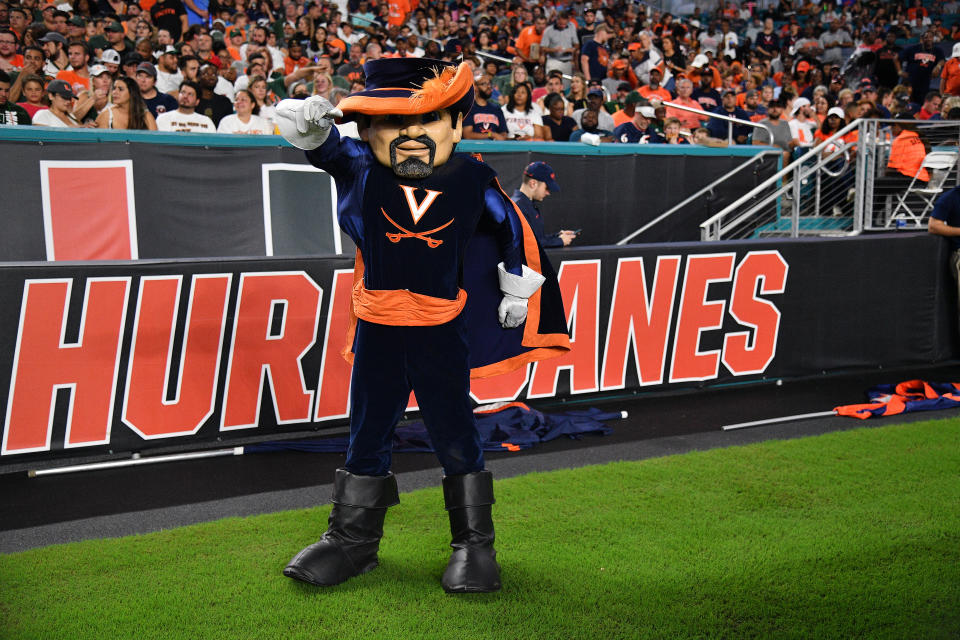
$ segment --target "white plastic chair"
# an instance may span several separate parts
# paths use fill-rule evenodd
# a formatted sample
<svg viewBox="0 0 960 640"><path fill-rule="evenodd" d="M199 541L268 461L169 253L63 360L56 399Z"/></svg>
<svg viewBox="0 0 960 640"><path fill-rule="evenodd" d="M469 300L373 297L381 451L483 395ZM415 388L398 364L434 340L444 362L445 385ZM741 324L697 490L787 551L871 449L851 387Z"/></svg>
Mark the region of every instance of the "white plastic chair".
<svg viewBox="0 0 960 640"><path fill-rule="evenodd" d="M896 226L900 222L912 221L917 227L922 227L925 216L932 211L936 198L943 190L944 183L957 162L958 155L957 151L932 151L926 155L917 173L904 193L896 195L898 202L887 221L886 227ZM930 178L928 182L918 181L918 177L925 168L928 172ZM912 208L907 201L912 197L914 205ZM918 203L922 203L922 208L917 212Z"/></svg>

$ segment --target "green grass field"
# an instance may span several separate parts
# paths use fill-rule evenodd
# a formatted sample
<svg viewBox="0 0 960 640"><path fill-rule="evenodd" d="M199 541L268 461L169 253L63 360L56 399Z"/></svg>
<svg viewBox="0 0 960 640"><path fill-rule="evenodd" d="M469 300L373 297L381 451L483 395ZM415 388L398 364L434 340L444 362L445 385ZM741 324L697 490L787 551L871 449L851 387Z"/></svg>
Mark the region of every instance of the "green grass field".
<svg viewBox="0 0 960 640"><path fill-rule="evenodd" d="M438 584L448 556L448 531L439 488L408 494L388 515L380 569L328 590L289 581L279 573L289 558L323 531L329 507L222 521L130 538L69 544L0 557L0 638L64 639L429 638L451 639L586 638L958 638L960 624L960 419L873 428L650 460L529 475L497 482L498 503L494 509L504 589L496 594L447 596Z"/></svg>

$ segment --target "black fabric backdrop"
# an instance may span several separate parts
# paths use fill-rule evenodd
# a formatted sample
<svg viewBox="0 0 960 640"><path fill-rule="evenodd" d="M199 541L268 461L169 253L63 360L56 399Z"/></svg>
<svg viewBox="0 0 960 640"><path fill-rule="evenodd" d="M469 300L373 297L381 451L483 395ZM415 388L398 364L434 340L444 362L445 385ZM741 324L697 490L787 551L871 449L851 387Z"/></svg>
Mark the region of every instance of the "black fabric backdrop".
<svg viewBox="0 0 960 640"><path fill-rule="evenodd" d="M97 144L49 141L43 143L5 140L0 142L5 185L16 185L3 191L4 234L0 234L0 261L45 260L40 161L78 161L132 160L139 258L251 257L268 255L264 219L264 165L279 163L306 165L303 152L289 147L222 148L149 144L138 142L101 142ZM563 192L549 197L542 205L548 230L583 229L578 245L612 245L713 180L750 159L744 155L650 154L648 148L643 155L553 155L530 151L483 154L484 160L496 169L508 196L519 184L523 168L533 160L547 160L555 170ZM331 199L325 196L330 177L317 173L314 189L304 187L304 173L291 171L286 182L270 178L273 213L273 256L328 255L332 249ZM635 241L654 242L699 240L699 223L774 172L775 160L768 159L734 177L706 198L651 229ZM344 253L353 253L345 236L340 242Z"/></svg>
<svg viewBox="0 0 960 640"><path fill-rule="evenodd" d="M97 277L132 277L119 364L112 433L108 444L63 450L69 394L58 391L50 450L0 456L0 466L32 460L164 447L201 448L222 440L238 442L247 439L342 425L346 420L276 424L269 385L264 386L260 423L254 428L221 433L219 427L240 273L305 271L323 290L318 341L300 361L308 390L315 389L325 350L323 342L335 269L350 269L351 259L343 258L182 261L145 261L121 263L21 263L0 265L0 288L5 304L0 307L0 389L9 389L18 337L23 293L26 280L72 279L73 285L65 341L77 340L86 279ZM598 269L599 303L592 307L586 294L577 294L578 322L597 321L598 350L603 351L618 260L643 258L650 290L656 258L674 256L680 264L666 364L669 368L688 257L693 255L734 253L737 265L752 251L778 252L789 269L783 294L752 293L775 306L781 315L775 357L761 373L735 377L722 364L716 377L697 382L669 383L640 387L634 365L628 364L625 391L653 392L786 377L817 375L842 370L927 364L949 360L957 355L955 292L946 270L947 246L941 239L924 234L851 238L632 246L613 249L569 249L550 253L562 281L577 269ZM137 295L143 276L233 273L214 412L195 435L146 441L120 422ZM697 345L701 352L722 347L724 334L751 330L733 318L728 307L721 328L704 330ZM729 300L731 281L711 283L706 295L708 301ZM571 394L570 373L560 370L555 396ZM185 299L180 305L180 324L171 353L180 354L186 306ZM621 295L641 292L639 282L621 282ZM333 336L327 357L339 357L340 336ZM9 392L0 392L6 417ZM603 364L604 353L586 354ZM184 298L189 287L185 277Z"/></svg>

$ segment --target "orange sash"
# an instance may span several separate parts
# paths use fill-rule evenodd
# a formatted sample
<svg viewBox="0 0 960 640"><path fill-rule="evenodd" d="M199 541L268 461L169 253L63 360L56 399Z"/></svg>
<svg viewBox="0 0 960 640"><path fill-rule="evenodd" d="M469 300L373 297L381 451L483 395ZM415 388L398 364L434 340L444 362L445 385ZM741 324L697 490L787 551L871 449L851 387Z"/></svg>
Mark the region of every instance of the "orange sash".
<svg viewBox="0 0 960 640"><path fill-rule="evenodd" d="M367 290L361 279L354 287L352 296L355 315L359 318L376 324L406 326L435 326L451 321L459 315L465 304L468 295L465 290L460 289L456 299L452 300L434 297L403 290Z"/></svg>

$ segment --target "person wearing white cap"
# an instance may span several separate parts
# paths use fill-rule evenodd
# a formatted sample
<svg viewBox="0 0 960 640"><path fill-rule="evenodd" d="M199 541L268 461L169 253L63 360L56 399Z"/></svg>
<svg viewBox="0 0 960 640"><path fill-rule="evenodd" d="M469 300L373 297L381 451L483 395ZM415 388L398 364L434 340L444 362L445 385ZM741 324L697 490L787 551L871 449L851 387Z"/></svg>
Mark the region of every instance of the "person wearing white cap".
<svg viewBox="0 0 960 640"><path fill-rule="evenodd" d="M106 49L101 53L100 62L101 64L106 67L107 71L112 75L116 75L121 65L121 57L118 51L111 49Z"/></svg>
<svg viewBox="0 0 960 640"><path fill-rule="evenodd" d="M642 106L637 108L633 119L617 127L613 133L614 142L647 144L654 143L663 143L663 138L650 126L656 114L652 106Z"/></svg>
<svg viewBox="0 0 960 640"><path fill-rule="evenodd" d="M954 44L951 56L946 62L941 73L940 88L941 94L958 96L960 93L960 42Z"/></svg>
<svg viewBox="0 0 960 640"><path fill-rule="evenodd" d="M791 113L791 118L788 122L792 137L799 142L797 146L804 147L808 147L813 144L814 136L814 132L816 128L816 124L813 107L808 99L803 97L798 97L793 102Z"/></svg>
<svg viewBox="0 0 960 640"><path fill-rule="evenodd" d="M95 64L90 68L91 84L91 90L80 93L74 107L73 114L82 122L93 122L101 111L109 105L110 92L114 78L103 64Z"/></svg>

